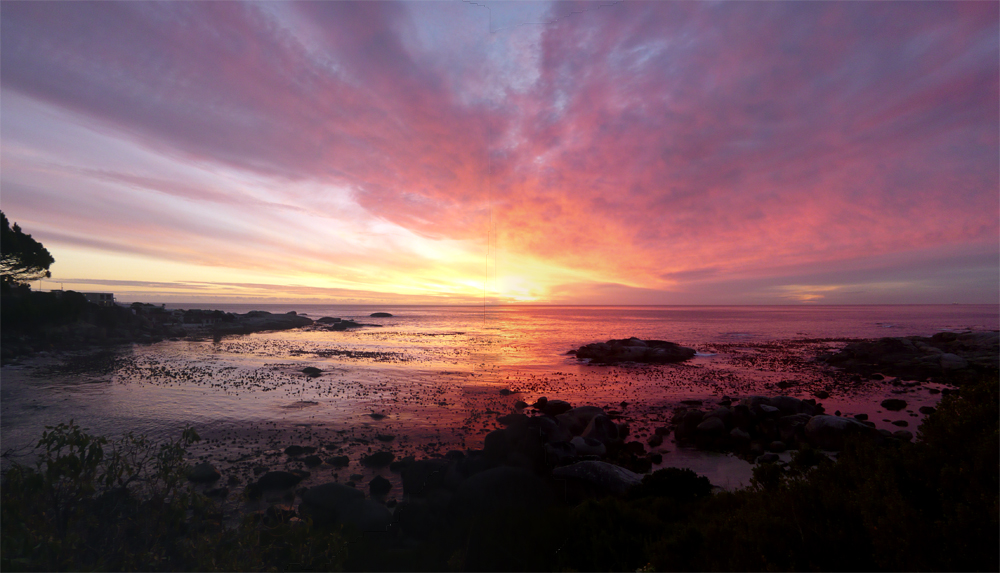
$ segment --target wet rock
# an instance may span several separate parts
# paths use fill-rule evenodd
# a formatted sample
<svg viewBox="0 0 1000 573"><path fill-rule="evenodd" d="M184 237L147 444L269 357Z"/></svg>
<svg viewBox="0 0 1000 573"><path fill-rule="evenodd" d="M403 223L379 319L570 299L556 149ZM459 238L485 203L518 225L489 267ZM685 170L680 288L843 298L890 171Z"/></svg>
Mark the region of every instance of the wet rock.
<svg viewBox="0 0 1000 573"><path fill-rule="evenodd" d="M287 447L284 451L285 454L289 456L294 457L302 455L305 453L305 448L301 446L297 445L293 445Z"/></svg>
<svg viewBox="0 0 1000 573"><path fill-rule="evenodd" d="M414 456L406 456L400 460L397 460L390 463L389 466L390 471L397 473L401 473L408 465L413 463L415 460Z"/></svg>
<svg viewBox="0 0 1000 573"><path fill-rule="evenodd" d="M484 455L488 458L497 461L503 461L507 457L511 450L511 442L509 432L505 429L498 429L487 434L484 439Z"/></svg>
<svg viewBox="0 0 1000 573"><path fill-rule="evenodd" d="M381 318L386 318L393 317L393 315L387 312L376 312L370 314L370 317Z"/></svg>
<svg viewBox="0 0 1000 573"><path fill-rule="evenodd" d="M713 418L717 418L722 421L726 428L732 427L733 423L733 413L728 407L721 406L706 415L704 419Z"/></svg>
<svg viewBox="0 0 1000 573"><path fill-rule="evenodd" d="M729 434L732 440L739 446L741 446L749 443L751 439L751 435L744 430L737 427L732 429Z"/></svg>
<svg viewBox="0 0 1000 573"><path fill-rule="evenodd" d="M215 467L211 463L203 462L192 467L189 471L187 477L191 481L197 483L203 483L212 482L220 479L221 475Z"/></svg>
<svg viewBox="0 0 1000 573"><path fill-rule="evenodd" d="M780 415L781 411L776 407L772 406L768 404L762 404L759 406L763 415L768 416L774 417Z"/></svg>
<svg viewBox="0 0 1000 573"><path fill-rule="evenodd" d="M320 456L314 454L307 456L303 459L304 464L308 467L312 468L318 466L322 463Z"/></svg>
<svg viewBox="0 0 1000 573"><path fill-rule="evenodd" d="M590 359L591 363L600 364L612 364L620 362L661 363L681 362L691 358L696 354L695 350L669 342L654 340L642 340L634 338L619 340L610 340L605 343L588 344L577 349L576 355L579 360Z"/></svg>
<svg viewBox="0 0 1000 573"><path fill-rule="evenodd" d="M530 419L527 427L528 431L533 431L546 443L561 441L569 441L574 435L564 426L558 417L555 419L547 417L535 417Z"/></svg>
<svg viewBox="0 0 1000 573"><path fill-rule="evenodd" d="M724 422L717 417L707 417L696 427L696 431L700 434L710 436L712 437L724 435L726 432L726 427Z"/></svg>
<svg viewBox="0 0 1000 573"><path fill-rule="evenodd" d="M560 414L567 412L573 408L568 402L561 400L548 400L546 404L541 409L544 414L554 417Z"/></svg>
<svg viewBox="0 0 1000 573"><path fill-rule="evenodd" d="M528 418L524 413L512 413L498 418L497 421L501 424L508 427L515 426L523 426L527 424Z"/></svg>
<svg viewBox="0 0 1000 573"><path fill-rule="evenodd" d="M908 427L908 422L904 420L897 420L892 422L892 424L898 427Z"/></svg>
<svg viewBox="0 0 1000 573"><path fill-rule="evenodd" d="M394 440L395 439L395 435L389 434L376 434L376 440L383 442L390 442Z"/></svg>
<svg viewBox="0 0 1000 573"><path fill-rule="evenodd" d="M637 455L645 455L645 448L641 442L635 441L631 441L624 444L624 450L632 454Z"/></svg>
<svg viewBox="0 0 1000 573"><path fill-rule="evenodd" d="M887 410L894 411L898 411L903 409L907 407L907 402L901 399L891 398L890 399L886 399L881 402L880 405Z"/></svg>
<svg viewBox="0 0 1000 573"><path fill-rule="evenodd" d="M545 448L546 462L551 465L561 465L575 458L578 454L583 455L575 445L569 442L563 441L545 443ZM602 455L606 450L603 445L595 440L594 443L600 447L602 451L593 455ZM584 440L584 438L575 437L574 439Z"/></svg>
<svg viewBox="0 0 1000 573"><path fill-rule="evenodd" d="M600 415L607 415L602 408L594 406L581 406L567 411L556 416L558 423L568 429L571 434L575 436L581 435L593 418Z"/></svg>
<svg viewBox="0 0 1000 573"><path fill-rule="evenodd" d="M911 442L913 439L913 435L910 431L906 430L899 430L892 433L892 436L897 439L906 442Z"/></svg>
<svg viewBox="0 0 1000 573"><path fill-rule="evenodd" d="M672 468L664 468L643 477L640 485L632 489L629 493L630 498L639 498L647 496L666 497L682 500L687 500L707 497L711 494L712 486L706 477L698 475L690 469Z"/></svg>
<svg viewBox="0 0 1000 573"><path fill-rule="evenodd" d="M813 393L813 394L816 398L824 400L829 398L830 396L829 392L822 390Z"/></svg>
<svg viewBox="0 0 1000 573"><path fill-rule="evenodd" d="M654 433L648 437L646 441L649 446L653 448L660 446L663 443L664 439L662 435Z"/></svg>
<svg viewBox="0 0 1000 573"><path fill-rule="evenodd" d="M302 481L303 477L299 474L286 471L270 471L266 473L258 479L257 484L261 489L283 489L293 487Z"/></svg>
<svg viewBox="0 0 1000 573"><path fill-rule="evenodd" d="M581 435L582 437L594 439L608 445L615 443L620 439L618 426L606 415L598 415L593 417Z"/></svg>
<svg viewBox="0 0 1000 573"><path fill-rule="evenodd" d="M854 418L860 421L865 421L869 418L868 414L861 413L859 414L854 415Z"/></svg>
<svg viewBox="0 0 1000 573"><path fill-rule="evenodd" d="M568 443L575 449L575 453L582 456L590 455L603 456L607 453L607 449L604 443L596 439L576 436Z"/></svg>
<svg viewBox="0 0 1000 573"><path fill-rule="evenodd" d="M778 408L782 416L787 416L802 413L802 400L793 397L785 396L770 397L769 405Z"/></svg>
<svg viewBox="0 0 1000 573"><path fill-rule="evenodd" d="M392 519L391 511L374 501L364 499L364 495L361 491L351 487L335 483L326 483L309 489L303 496L302 510L319 525L327 525L338 523L352 525L363 531L384 531Z"/></svg>
<svg viewBox="0 0 1000 573"><path fill-rule="evenodd" d="M967 360L964 358L955 354L949 353L944 353L940 355L940 364L942 369L947 372L967 368L969 364Z"/></svg>
<svg viewBox="0 0 1000 573"><path fill-rule="evenodd" d="M348 456L335 456L328 459L327 461L331 466L338 467L345 467L349 465L350 461Z"/></svg>
<svg viewBox="0 0 1000 573"><path fill-rule="evenodd" d="M392 486L391 482L382 476L377 476L369 482L369 490L372 496L384 495L391 490Z"/></svg>
<svg viewBox="0 0 1000 573"><path fill-rule="evenodd" d="M818 415L811 418L804 428L805 438L810 444L821 449L838 451L842 449L845 439L854 435L863 435L868 433L868 427L858 421L851 418L838 417L827 415Z"/></svg>
<svg viewBox="0 0 1000 573"><path fill-rule="evenodd" d="M794 444L804 439L804 428L811 418L811 417L805 414L795 414L788 416L783 416L777 420L777 426L778 435L781 441L787 444Z"/></svg>
<svg viewBox="0 0 1000 573"><path fill-rule="evenodd" d="M617 495L623 495L632 487L642 482L641 476L627 469L605 462L588 460L557 468L552 471L553 478L557 479L572 480L584 482L602 492Z"/></svg>
<svg viewBox="0 0 1000 573"><path fill-rule="evenodd" d="M936 410L934 407L928 406L921 406L918 411L922 414L927 415L933 414Z"/></svg>
<svg viewBox="0 0 1000 573"><path fill-rule="evenodd" d="M302 369L302 373L310 377L318 377L322 375L322 371L318 368L314 367L307 367Z"/></svg>

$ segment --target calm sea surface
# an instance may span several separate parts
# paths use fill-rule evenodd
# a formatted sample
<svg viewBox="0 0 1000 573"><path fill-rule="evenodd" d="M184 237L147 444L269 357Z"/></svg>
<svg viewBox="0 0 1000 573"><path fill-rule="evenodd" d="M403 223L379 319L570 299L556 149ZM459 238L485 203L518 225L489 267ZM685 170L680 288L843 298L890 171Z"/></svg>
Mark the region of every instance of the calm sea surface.
<svg viewBox="0 0 1000 573"><path fill-rule="evenodd" d="M205 439L194 452L248 480L253 466L277 467L287 463L280 450L291 443L320 446L325 453L347 453L353 465L339 474L322 465L317 480L346 479L346 474L389 473L360 467L355 461L371 447L392 449L397 455L436 456L451 449L478 448L498 416L512 411L515 400L533 401L541 395L623 411L638 440L666 422L681 400L712 400L754 394L807 396L819 389L831 390L826 409L869 414L882 427L904 415L916 427L918 405L937 403L927 384L910 391L911 412L878 412L878 402L894 390L889 380L840 391L835 378L812 360L818 353L843 347L843 339L933 334L939 331L1000 330L999 305L696 307L484 307L176 304L167 308L214 308L241 313L253 310L345 318L376 326L336 333L318 327L195 341L185 340L133 346L91 356L46 356L2 368L2 448L21 455L46 426L72 419L96 433L115 435L129 429L155 437L174 435L184 426L193 425ZM673 341L697 349L696 359L682 365L601 367L580 363L565 352L588 343L632 336ZM667 464L694 468L726 488L747 483L751 465L733 457L685 450L667 442L661 449ZM320 368L324 375L311 379L300 372L306 365ZM396 436L388 445L373 440L376 434ZM372 312L391 312L392 318L370 318ZM367 414L386 415L377 421Z"/></svg>

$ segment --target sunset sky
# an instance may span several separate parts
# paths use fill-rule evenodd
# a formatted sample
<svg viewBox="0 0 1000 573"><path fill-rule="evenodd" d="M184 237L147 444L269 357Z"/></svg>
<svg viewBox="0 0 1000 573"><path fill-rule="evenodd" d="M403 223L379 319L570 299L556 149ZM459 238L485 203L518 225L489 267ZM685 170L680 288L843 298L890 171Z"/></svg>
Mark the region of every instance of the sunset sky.
<svg viewBox="0 0 1000 573"><path fill-rule="evenodd" d="M238 3L234 2L0 2L0 209L46 246L57 260L42 288L108 292L125 301L174 302L483 303L524 301L565 304L997 303L1000 290L1000 8L998 2L403 2Z"/></svg>

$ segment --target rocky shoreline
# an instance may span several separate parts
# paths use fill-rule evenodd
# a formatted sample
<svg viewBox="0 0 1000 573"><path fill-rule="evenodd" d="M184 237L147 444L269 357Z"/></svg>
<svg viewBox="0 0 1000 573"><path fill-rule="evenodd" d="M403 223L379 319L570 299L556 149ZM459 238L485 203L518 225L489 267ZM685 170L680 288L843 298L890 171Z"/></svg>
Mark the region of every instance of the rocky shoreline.
<svg viewBox="0 0 1000 573"><path fill-rule="evenodd" d="M102 307L87 301L76 293L69 291L49 300L26 304L14 297L5 297L3 306L11 308L3 312L14 320L5 320L0 351L3 365L45 351L58 351L126 344L152 344L167 340L212 338L218 340L225 336L313 327L318 330L342 331L365 327L377 327L381 325L361 323L347 319L324 317L314 321L293 311L279 314L256 310L241 314L212 310L188 309L167 309L163 306L135 303L128 307L120 306ZM31 293L45 296L53 293ZM373 313L380 317L389 313Z"/></svg>
<svg viewBox="0 0 1000 573"><path fill-rule="evenodd" d="M394 492L392 483L377 474L365 485L359 473L346 482L330 481L309 487L296 487L311 475L308 470L261 470L258 478L243 487L242 498L264 501L266 508L256 510L259 520L286 521L309 519L318 524L344 524L369 532L397 532L416 539L471 512L488 512L504 506L534 508L609 496L628 496L646 483L664 479L664 472L682 472L670 467L650 473L662 458L657 450L672 433L675 443L707 450L730 452L756 465L771 464L780 471L788 471L781 454L795 451L794 462L813 466L842 449L849 440L859 439L886 446L914 441L912 431L877 429L864 413L851 417L828 413L815 398L749 395L735 400L723 395L714 408L702 409L702 401L690 400L673 411L669 423L656 428L642 441L632 438L630 426L618 412L590 405L575 406L564 400L540 398L530 405L518 400L514 411L496 418L501 427L486 434L482 449L450 451L442 457L397 459L393 450L384 448L357 459L364 467L386 468L400 476L402 491ZM997 340L996 332L906 338L914 348L945 342L965 363L937 376L953 380L952 374L987 369L993 364L986 359ZM819 356L821 362L849 364L866 348L868 364L880 364L879 372L867 372L870 379L879 380L913 356L873 352L871 348L898 348L898 339L852 342L839 354ZM289 461L301 461L307 468L344 467L352 461L345 456L334 456L317 449L292 446L285 450ZM880 406L893 412L909 407L904 398L883 399ZM627 339L607 347L656 348L648 343L642 347ZM620 358L640 351L616 350ZM687 483L698 478L688 469ZM934 408L922 407L921 414L931 413ZM921 384L917 380L892 383Z"/></svg>

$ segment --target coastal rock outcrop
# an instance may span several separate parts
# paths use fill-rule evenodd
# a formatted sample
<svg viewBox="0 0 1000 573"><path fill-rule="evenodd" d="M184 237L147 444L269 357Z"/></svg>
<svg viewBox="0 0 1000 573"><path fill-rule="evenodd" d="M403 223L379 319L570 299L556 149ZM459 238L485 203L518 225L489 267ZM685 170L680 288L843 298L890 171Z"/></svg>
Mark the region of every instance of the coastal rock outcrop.
<svg viewBox="0 0 1000 573"><path fill-rule="evenodd" d="M914 380L926 381L931 378L940 379L960 379L965 375L977 372L994 371L1000 367L1000 333L992 331L958 333L952 332L940 332L930 337L913 336L884 338L851 343L839 352L820 356L827 364L869 377L879 374Z"/></svg>
<svg viewBox="0 0 1000 573"><path fill-rule="evenodd" d="M696 350L681 346L675 343L658 340L642 340L634 337L627 339L615 339L602 343L596 343L585 345L574 351L569 351L580 360L589 359L592 364L613 364L623 362L648 363L659 364L682 362L694 357Z"/></svg>

